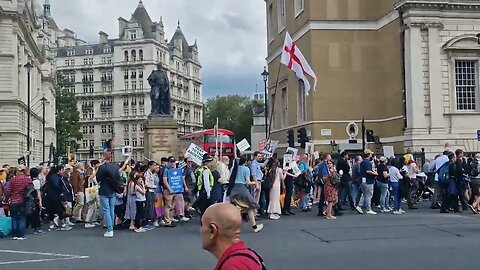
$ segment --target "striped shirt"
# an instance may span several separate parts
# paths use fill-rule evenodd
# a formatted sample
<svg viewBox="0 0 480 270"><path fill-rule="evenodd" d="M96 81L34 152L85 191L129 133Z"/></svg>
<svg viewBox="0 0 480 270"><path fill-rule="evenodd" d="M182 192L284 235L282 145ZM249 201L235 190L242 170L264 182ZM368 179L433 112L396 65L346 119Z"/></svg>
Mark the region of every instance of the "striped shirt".
<svg viewBox="0 0 480 270"><path fill-rule="evenodd" d="M32 184L32 182L31 178L25 175L18 175L11 180L8 186L7 193L7 195L10 200L12 204L19 204L24 202L24 194L27 186L31 184Z"/></svg>

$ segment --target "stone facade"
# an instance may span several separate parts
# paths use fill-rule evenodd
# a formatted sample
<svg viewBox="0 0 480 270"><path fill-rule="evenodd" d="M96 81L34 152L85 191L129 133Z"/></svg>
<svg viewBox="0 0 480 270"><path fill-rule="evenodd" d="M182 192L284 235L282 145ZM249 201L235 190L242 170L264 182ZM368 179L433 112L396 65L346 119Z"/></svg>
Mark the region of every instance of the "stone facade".
<svg viewBox="0 0 480 270"><path fill-rule="evenodd" d="M55 114L55 98L53 86L53 76L54 72L53 59L53 52L59 32L50 14L50 6L46 0L42 15L35 12L40 9L33 0L0 0L0 121L2 125L0 132L0 139L2 143L2 154L0 162L12 165L17 165L17 159L27 154L27 137L28 101L27 70L25 66L28 62L32 64L30 75L31 82L30 87L30 165L34 165L48 160L50 144L56 145ZM43 118L43 111L45 107L45 119ZM43 130L43 124L45 120L45 130Z"/></svg>
<svg viewBox="0 0 480 270"><path fill-rule="evenodd" d="M408 148L420 152L422 147L430 158L443 150L443 145L447 142L454 148L461 148L469 152L480 151L480 146L476 139L477 122L480 118L479 86L480 44L478 35L480 31L480 2L464 0L440 1L399 0L305 1L267 0L268 56L270 74L276 74L285 31L289 32L315 71L319 79L317 91L305 96L294 74L283 66L280 72L279 87L275 90L276 76L270 76L270 100L275 103L279 111L274 111L273 138L281 141L280 147L286 147L286 130L304 127L312 131L312 139L317 151L332 151L330 141L335 140L341 150L361 150L361 134L357 138L357 144L351 144L345 130L349 122L356 122L358 126L364 117L367 129L372 129L380 138L381 144L368 144L369 148L381 152L381 145L393 145L397 154ZM331 130L331 136L322 136L322 129ZM303 114L307 117L298 117Z"/></svg>
<svg viewBox="0 0 480 270"><path fill-rule="evenodd" d="M119 17L119 37L111 40L106 33L100 31L98 44L76 43L68 39L57 50L56 60L58 69L70 82L69 87L70 91L74 91L77 97L81 120L83 136L76 158L82 160L89 159L90 146L94 147L95 157L101 150L102 142L115 133L115 158L120 159L122 146L132 146L134 150L134 158L140 160L145 157L144 152L145 141L143 124L151 110L151 104L149 96L150 88L147 79L159 64L167 69L171 84L172 114L176 120L179 133L202 130L203 123L203 113L201 67L198 57L198 47L196 42L191 45L187 42L179 23L174 35L168 42L165 38L164 25L161 18L158 22L152 21L142 1L140 1L130 20ZM73 30L69 36L74 37Z"/></svg>

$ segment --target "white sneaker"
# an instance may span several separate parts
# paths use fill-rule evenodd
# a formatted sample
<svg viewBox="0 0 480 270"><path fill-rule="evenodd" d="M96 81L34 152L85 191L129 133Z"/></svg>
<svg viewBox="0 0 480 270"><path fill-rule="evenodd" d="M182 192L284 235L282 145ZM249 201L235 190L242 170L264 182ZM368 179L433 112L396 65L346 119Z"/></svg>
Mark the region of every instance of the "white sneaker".
<svg viewBox="0 0 480 270"><path fill-rule="evenodd" d="M76 224L72 223L68 218L65 220L65 224L69 226L73 226Z"/></svg>
<svg viewBox="0 0 480 270"><path fill-rule="evenodd" d="M112 232L114 231L107 231L104 235L104 237L109 238L113 238L114 233Z"/></svg>
<svg viewBox="0 0 480 270"><path fill-rule="evenodd" d="M179 220L174 218L172 218L171 221L177 223L179 222Z"/></svg>
<svg viewBox="0 0 480 270"><path fill-rule="evenodd" d="M160 226L164 226L166 224L164 220L161 220L159 224Z"/></svg>
<svg viewBox="0 0 480 270"><path fill-rule="evenodd" d="M186 217L183 217L179 220L183 222L188 222L190 219Z"/></svg>
<svg viewBox="0 0 480 270"><path fill-rule="evenodd" d="M159 223L157 219L153 224L154 227L159 227Z"/></svg>
<svg viewBox="0 0 480 270"><path fill-rule="evenodd" d="M363 214L364 214L363 209L359 206L358 206L355 208L358 213Z"/></svg>
<svg viewBox="0 0 480 270"><path fill-rule="evenodd" d="M377 212L370 210L366 212L366 214L373 215L377 215Z"/></svg>
<svg viewBox="0 0 480 270"><path fill-rule="evenodd" d="M400 211L393 211L392 213L396 215L401 215L404 214Z"/></svg>
<svg viewBox="0 0 480 270"><path fill-rule="evenodd" d="M68 231L72 229L72 227L68 226L65 224L63 224L60 228L61 231Z"/></svg>
<svg viewBox="0 0 480 270"><path fill-rule="evenodd" d="M262 224L257 224L256 227L256 229L252 230L255 232L253 233L257 233L260 232L262 230L264 225Z"/></svg>
<svg viewBox="0 0 480 270"><path fill-rule="evenodd" d="M60 227L59 222L59 217L57 216L55 216L53 222L56 227Z"/></svg>
<svg viewBox="0 0 480 270"><path fill-rule="evenodd" d="M143 233L147 231L143 228L141 227L140 227L140 228L133 230L137 233Z"/></svg>
<svg viewBox="0 0 480 270"><path fill-rule="evenodd" d="M85 226L86 229L95 228L96 226L94 224L90 223L86 223Z"/></svg>

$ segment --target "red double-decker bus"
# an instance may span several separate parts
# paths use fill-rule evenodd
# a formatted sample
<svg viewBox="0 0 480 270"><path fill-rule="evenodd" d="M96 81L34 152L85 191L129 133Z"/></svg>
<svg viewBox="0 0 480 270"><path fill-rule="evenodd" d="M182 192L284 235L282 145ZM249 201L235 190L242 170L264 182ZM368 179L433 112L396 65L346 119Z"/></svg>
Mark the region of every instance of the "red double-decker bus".
<svg viewBox="0 0 480 270"><path fill-rule="evenodd" d="M205 151L212 156L214 156L216 152L216 138L214 129L209 129L200 131L193 133L184 135L179 138L180 142L179 143L180 148L179 150L182 155L185 153L191 143L193 143L199 146ZM218 155L222 154L231 158L233 158L235 154L235 137L233 132L229 130L223 129L218 129Z"/></svg>

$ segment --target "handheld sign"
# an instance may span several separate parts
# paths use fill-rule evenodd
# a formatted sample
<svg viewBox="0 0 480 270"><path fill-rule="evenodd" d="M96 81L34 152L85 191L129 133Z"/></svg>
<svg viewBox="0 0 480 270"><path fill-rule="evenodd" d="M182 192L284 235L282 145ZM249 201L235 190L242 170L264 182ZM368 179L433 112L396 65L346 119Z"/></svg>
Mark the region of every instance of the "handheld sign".
<svg viewBox="0 0 480 270"><path fill-rule="evenodd" d="M181 169L169 169L167 175L168 183L171 188L175 194L183 193L184 192L183 181L183 173Z"/></svg>
<svg viewBox="0 0 480 270"><path fill-rule="evenodd" d="M185 157L190 157L194 163L195 162L198 165L202 165L202 163L203 155L207 153L203 150L203 149L196 145L192 143L189 147L186 152Z"/></svg>
<svg viewBox="0 0 480 270"><path fill-rule="evenodd" d="M306 145L305 152L310 155L312 155L314 152L314 144L312 143L307 142L305 145Z"/></svg>
<svg viewBox="0 0 480 270"><path fill-rule="evenodd" d="M274 153L279 143L279 141L277 141L269 140L266 146L266 151L272 153Z"/></svg>
<svg viewBox="0 0 480 270"><path fill-rule="evenodd" d="M288 147L286 151L287 154L292 154L292 155L294 159L296 158L298 153L298 149L290 147Z"/></svg>
<svg viewBox="0 0 480 270"><path fill-rule="evenodd" d="M291 166L292 161L293 163L293 156L290 154L285 154L283 158L283 169L285 170L290 168Z"/></svg>
<svg viewBox="0 0 480 270"><path fill-rule="evenodd" d="M122 149L122 155L125 157L127 157L131 155L133 151L133 147L131 146L124 146Z"/></svg>
<svg viewBox="0 0 480 270"><path fill-rule="evenodd" d="M244 152L245 151L251 147L249 143L246 139L244 139L235 145L237 146L237 147L240 152Z"/></svg>

